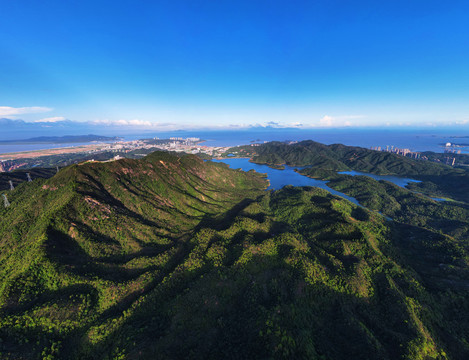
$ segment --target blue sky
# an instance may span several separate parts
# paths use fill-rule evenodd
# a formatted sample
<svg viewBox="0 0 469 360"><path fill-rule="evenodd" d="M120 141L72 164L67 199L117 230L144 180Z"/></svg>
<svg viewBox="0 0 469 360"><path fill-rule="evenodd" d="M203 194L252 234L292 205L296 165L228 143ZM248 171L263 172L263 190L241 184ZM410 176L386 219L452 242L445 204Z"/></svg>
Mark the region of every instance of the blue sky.
<svg viewBox="0 0 469 360"><path fill-rule="evenodd" d="M377 126L402 126L469 125L469 1L330 1L177 1L14 1L0 0L0 118L22 119L28 122L41 121L51 126L66 119L76 122L88 122L101 126L139 127L167 130L181 128L216 127L240 127L271 124L304 127Z"/></svg>

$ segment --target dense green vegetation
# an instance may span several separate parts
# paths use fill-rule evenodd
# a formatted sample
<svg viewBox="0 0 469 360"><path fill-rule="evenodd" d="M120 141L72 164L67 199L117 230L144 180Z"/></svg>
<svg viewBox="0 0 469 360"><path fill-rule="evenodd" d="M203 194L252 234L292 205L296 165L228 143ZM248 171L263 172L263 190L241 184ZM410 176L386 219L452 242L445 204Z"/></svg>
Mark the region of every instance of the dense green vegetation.
<svg viewBox="0 0 469 360"><path fill-rule="evenodd" d="M21 184L8 194L12 206L0 211L0 358L9 359L352 359L467 359L469 355L469 301L468 249L464 245L465 232L455 234L437 223L438 211L424 225L405 218L407 213L375 200L366 190L373 186L400 202L408 195L377 181L359 191L370 207L390 214L403 221L388 221L377 212L358 207L321 189L287 187L275 192L263 191L268 184L260 174L229 169L226 165L206 162L194 156L180 156L158 152L139 160L124 159L113 162L75 165L63 169L54 177ZM335 177L333 186L347 192L348 175ZM458 204L454 216L467 225L466 208ZM335 175L326 169L321 175Z"/></svg>
<svg viewBox="0 0 469 360"><path fill-rule="evenodd" d="M380 175L394 175L414 178L422 181L422 183L412 185L418 191L437 196L446 196L469 203L469 169L456 168L432 161L417 160L392 153L369 150L364 148L347 146L341 144L325 145L309 140L290 145L279 142L271 142L254 147L250 146L244 146L232 150L241 155L245 154L252 158L252 162L271 165L311 166L317 169L339 171L354 170L372 173Z"/></svg>
<svg viewBox="0 0 469 360"><path fill-rule="evenodd" d="M386 181L377 181L367 176L353 176L337 174L327 176L327 173L316 171L308 168L299 171L305 175L315 177L319 174L330 180L327 185L354 198L361 204L369 209L378 211L396 221L408 224L427 228L447 234L469 244L469 204L453 201L443 201L439 202L421 194L410 191Z"/></svg>

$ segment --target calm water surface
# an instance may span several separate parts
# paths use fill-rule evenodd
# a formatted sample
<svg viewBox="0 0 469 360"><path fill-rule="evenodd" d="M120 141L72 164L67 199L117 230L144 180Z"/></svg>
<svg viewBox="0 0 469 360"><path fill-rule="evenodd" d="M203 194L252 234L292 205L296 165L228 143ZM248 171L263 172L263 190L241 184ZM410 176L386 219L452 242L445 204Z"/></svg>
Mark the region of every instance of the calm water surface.
<svg viewBox="0 0 469 360"><path fill-rule="evenodd" d="M273 169L265 165L256 164L251 162L246 158L232 158L234 159L211 160L215 162L222 162L228 164L231 168L236 169L240 168L244 171L254 170L259 173L265 173L270 183L268 190L277 190L287 185L298 186L312 186L321 188L330 192L331 194L339 196L348 200L357 205L361 206L358 201L354 198L331 188L327 185L327 181L313 179L302 175L294 171L296 169L301 169L301 167L295 167L285 166L284 170ZM421 182L417 180L395 176L376 175L357 171L346 171L339 174L343 174L355 176L359 175L368 176L376 180L383 180L391 182L403 188L410 182ZM446 199L436 198L431 198L436 201L446 201Z"/></svg>
<svg viewBox="0 0 469 360"><path fill-rule="evenodd" d="M407 130L399 129L364 129L358 128L336 129L300 129L284 128L280 129L270 128L251 128L243 130L219 130L205 131L201 130L183 131L134 133L120 133L115 129L95 128L63 129L57 132L38 133L37 129L33 131L11 129L7 126L2 126L0 121L0 140L26 139L32 137L44 135L52 135L59 136L73 134L93 134L123 137L126 140L133 140L158 136L161 139L173 137L198 137L207 141L202 145L213 146L232 146L250 144L251 142L280 141L290 140L294 141L311 140L326 144L341 143L345 145L358 146L366 148L380 146L384 148L389 145L401 148L408 148L413 151L426 151L443 152L445 148L441 145L448 142L460 144L469 143L469 130L457 128L411 129ZM0 153L31 150L30 146L21 145L12 149L0 148ZM45 147L34 145L35 149L42 149L56 147L56 144L50 144ZM469 153L469 146L462 146L457 149L464 153ZM454 137L456 136L468 136L468 137Z"/></svg>
<svg viewBox="0 0 469 360"><path fill-rule="evenodd" d="M236 158L234 159L212 160L215 162L222 162L228 164L231 168L235 169L239 168L245 171L254 170L260 173L266 173L269 181L270 181L270 185L268 189L278 190L287 185L298 186L312 186L321 188L328 191L333 194L340 196L348 200L357 205L360 205L356 199L333 189L327 186L327 181L324 181L310 178L297 173L293 170L300 167L295 167L285 166L285 170L272 169L266 165L262 165L251 163L248 158L244 159Z"/></svg>
<svg viewBox="0 0 469 360"><path fill-rule="evenodd" d="M384 148L391 146L402 148L408 148L413 151L425 151L444 152L444 147L440 144L451 143L469 143L469 138L455 138L454 136L469 135L469 130L442 128L413 130L393 129L363 129L359 128L339 129L293 129L289 128L277 129L264 128L260 129L251 128L244 130L195 131L188 131L161 133L156 133L151 136L157 136L162 139L174 136L185 137L198 137L207 141L202 145L213 146L232 146L249 144L254 141L260 143L267 141L283 141L290 140L294 141L313 140L325 144L332 144L339 143L352 146L358 146L366 148L380 146ZM457 148L463 153L469 153L469 146ZM126 133L120 135L126 138Z"/></svg>

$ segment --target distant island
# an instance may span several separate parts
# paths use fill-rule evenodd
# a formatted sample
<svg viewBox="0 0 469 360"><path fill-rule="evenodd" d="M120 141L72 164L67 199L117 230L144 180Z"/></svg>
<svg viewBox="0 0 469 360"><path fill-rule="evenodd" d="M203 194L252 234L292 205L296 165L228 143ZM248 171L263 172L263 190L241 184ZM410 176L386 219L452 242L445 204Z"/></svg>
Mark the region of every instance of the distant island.
<svg viewBox="0 0 469 360"><path fill-rule="evenodd" d="M43 136L20 140L1 140L0 144L27 144L50 143L58 144L69 143L78 143L98 141L113 141L122 140L122 138L116 137L111 137L101 136L90 134L88 135L77 135L55 136Z"/></svg>
<svg viewBox="0 0 469 360"><path fill-rule="evenodd" d="M469 146L469 143L441 143L438 145L442 146L447 147L464 147Z"/></svg>

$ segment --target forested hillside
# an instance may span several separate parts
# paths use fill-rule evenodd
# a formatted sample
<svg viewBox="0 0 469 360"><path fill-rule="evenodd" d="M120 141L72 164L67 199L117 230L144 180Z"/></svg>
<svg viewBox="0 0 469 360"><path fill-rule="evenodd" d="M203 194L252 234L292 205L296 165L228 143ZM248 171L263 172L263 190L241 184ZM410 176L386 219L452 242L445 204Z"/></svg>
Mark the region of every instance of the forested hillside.
<svg viewBox="0 0 469 360"><path fill-rule="evenodd" d="M288 186L278 191L265 191L268 182L260 174L229 169L226 165L202 161L194 156L179 156L158 152L139 160L124 159L105 163L88 163L67 167L51 178L24 183L7 193L11 206L0 209L0 350L2 359L354 359L467 359L469 355L469 303L468 252L457 239L434 228L387 220L376 212L359 207L318 188Z"/></svg>
<svg viewBox="0 0 469 360"><path fill-rule="evenodd" d="M278 142L272 142L253 147L248 145L232 149L241 155L245 154L253 159L252 161L260 164L277 165L286 164L292 166L309 166L316 169L337 171L356 170L382 175L393 175L411 177L422 181L422 183L413 185L418 191L429 193L439 193L469 203L469 169L456 168L431 161L418 160L392 153L370 150L358 147L346 146L341 144L325 145L309 140L293 144L289 144Z"/></svg>

